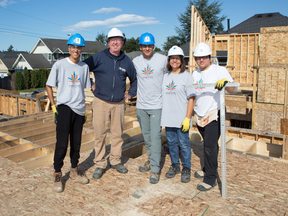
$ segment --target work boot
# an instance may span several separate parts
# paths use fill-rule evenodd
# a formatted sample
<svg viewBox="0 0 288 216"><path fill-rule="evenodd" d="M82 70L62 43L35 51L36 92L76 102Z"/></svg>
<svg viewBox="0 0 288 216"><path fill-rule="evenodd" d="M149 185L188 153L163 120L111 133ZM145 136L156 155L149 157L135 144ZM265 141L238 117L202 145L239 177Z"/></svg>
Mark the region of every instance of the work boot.
<svg viewBox="0 0 288 216"><path fill-rule="evenodd" d="M176 176L175 175L180 173L180 165L178 164L172 164L172 165L169 170L170 171L166 172L165 176L168 178L172 178Z"/></svg>
<svg viewBox="0 0 288 216"><path fill-rule="evenodd" d="M92 177L96 179L100 179L105 171L106 170L98 167L94 170Z"/></svg>
<svg viewBox="0 0 288 216"><path fill-rule="evenodd" d="M78 183L85 184L89 183L89 179L86 177L85 173L84 173L78 169L78 167L74 168L70 168L70 178L77 181Z"/></svg>
<svg viewBox="0 0 288 216"><path fill-rule="evenodd" d="M215 183L212 185L210 185L206 183L202 182L197 185L197 189L201 191L207 191L211 189L217 185L217 181L215 179Z"/></svg>
<svg viewBox="0 0 288 216"><path fill-rule="evenodd" d="M128 169L120 163L116 165L111 165L111 168L116 169L119 173L124 174L128 172Z"/></svg>
<svg viewBox="0 0 288 216"><path fill-rule="evenodd" d="M194 177L197 178L204 178L205 173L201 170L202 171L198 171L194 173Z"/></svg>
<svg viewBox="0 0 288 216"><path fill-rule="evenodd" d="M155 184L159 182L159 174L154 172L151 172L150 178L150 182L151 184Z"/></svg>
<svg viewBox="0 0 288 216"><path fill-rule="evenodd" d="M181 182L186 183L190 182L191 174L191 172L189 168L185 167L183 167L181 175Z"/></svg>
<svg viewBox="0 0 288 216"><path fill-rule="evenodd" d="M151 168L150 160L149 160L145 162L144 165L139 167L139 171L142 172L146 172L150 170Z"/></svg>
<svg viewBox="0 0 288 216"><path fill-rule="evenodd" d="M54 192L60 193L63 192L62 176L62 172L54 172L54 186L53 188Z"/></svg>

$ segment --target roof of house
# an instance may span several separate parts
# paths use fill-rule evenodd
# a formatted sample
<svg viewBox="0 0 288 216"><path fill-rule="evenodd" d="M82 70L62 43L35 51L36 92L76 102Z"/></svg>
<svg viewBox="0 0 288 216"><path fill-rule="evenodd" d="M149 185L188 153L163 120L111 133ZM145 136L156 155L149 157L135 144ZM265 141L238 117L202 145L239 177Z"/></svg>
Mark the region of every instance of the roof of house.
<svg viewBox="0 0 288 216"><path fill-rule="evenodd" d="M186 42L186 43L181 45L180 47L181 47L184 53L184 57L189 57L190 43L191 42Z"/></svg>
<svg viewBox="0 0 288 216"><path fill-rule="evenodd" d="M256 14L248 19L242 22L229 30L229 32L227 31L224 33L260 33L260 28L263 27L267 27L284 26L288 26L288 17L284 16L278 12L276 13L268 13Z"/></svg>
<svg viewBox="0 0 288 216"><path fill-rule="evenodd" d="M12 67L15 62L17 58L17 57L13 58L1 58L1 61L4 63L8 70L12 69Z"/></svg>
<svg viewBox="0 0 288 216"><path fill-rule="evenodd" d="M21 53L18 57L14 64L13 65L14 68L22 58L34 69L45 68L50 68L52 67L50 63L47 60L42 54L37 54Z"/></svg>
<svg viewBox="0 0 288 216"><path fill-rule="evenodd" d="M59 39L50 39L40 38L37 42L33 48L30 52L32 54L40 42L42 42L49 48L51 52L53 52L58 49L59 49L63 52L68 52L67 40ZM101 51L107 47L103 44L103 43L95 41L85 41L85 45L86 45L84 49L84 53L94 53L96 52Z"/></svg>

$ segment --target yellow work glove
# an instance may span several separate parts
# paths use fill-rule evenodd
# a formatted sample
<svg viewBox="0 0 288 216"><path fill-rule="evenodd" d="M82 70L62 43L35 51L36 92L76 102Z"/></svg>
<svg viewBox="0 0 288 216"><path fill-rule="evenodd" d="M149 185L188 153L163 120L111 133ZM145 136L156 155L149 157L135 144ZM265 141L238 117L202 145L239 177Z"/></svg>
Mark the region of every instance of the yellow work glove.
<svg viewBox="0 0 288 216"><path fill-rule="evenodd" d="M55 104L51 106L53 113L53 118L56 125L57 125L57 116L58 114Z"/></svg>
<svg viewBox="0 0 288 216"><path fill-rule="evenodd" d="M184 121L182 122L181 127L181 131L183 132L187 132L190 128L190 119L186 117Z"/></svg>
<svg viewBox="0 0 288 216"><path fill-rule="evenodd" d="M85 110L84 117L84 123L83 123L84 125L87 119L87 115Z"/></svg>
<svg viewBox="0 0 288 216"><path fill-rule="evenodd" d="M230 82L225 78L223 79L222 79L216 82L215 86L215 90L216 89L220 90L218 91L222 90L223 87L228 83Z"/></svg>

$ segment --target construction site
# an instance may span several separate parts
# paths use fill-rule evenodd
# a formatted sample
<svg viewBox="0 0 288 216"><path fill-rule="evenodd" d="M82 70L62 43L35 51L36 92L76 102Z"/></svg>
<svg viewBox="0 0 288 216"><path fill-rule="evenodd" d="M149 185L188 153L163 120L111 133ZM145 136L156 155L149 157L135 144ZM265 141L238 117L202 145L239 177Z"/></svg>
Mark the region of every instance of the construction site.
<svg viewBox="0 0 288 216"><path fill-rule="evenodd" d="M123 137L124 141L122 162L129 170L127 174L121 174L109 167L101 179L92 179L94 168L94 137L92 119L92 107L93 95L90 89L85 89L87 120L83 126L81 152L79 166L86 174L90 181L86 186L69 179L70 160L68 151L62 170L65 189L63 193L54 193L53 188L53 160L56 138L56 129L49 99L42 99L46 92L39 93L33 98L20 95L19 93L0 89L0 181L2 186L0 200L1 215L145 215L288 215L288 139L287 101L288 91L288 27L263 27L259 33L212 35L194 6L191 6L191 36L188 68L191 74L196 67L193 52L195 46L200 42L205 42L212 47L212 56L217 56L221 53L226 62L226 66L235 83L239 83L238 93L225 95L226 114L226 122L225 164L221 160L219 151L218 185L210 191L204 192L198 191L195 186L203 180L193 178L193 173L200 170L203 165L203 141L194 122L189 132L192 155L191 182L182 184L179 175L172 179L164 177L171 164L170 156L165 149L167 142L164 128L162 128L162 152L160 182L154 185L149 183L149 173L142 173L137 170L148 158L144 141L136 114L136 97L126 103L125 120ZM109 153L111 137L109 132L106 141L106 149ZM228 183L222 184L223 165L225 165L225 177ZM227 191L227 196L223 197L223 186ZM54 98L58 89L54 88ZM219 138L219 146L224 147Z"/></svg>

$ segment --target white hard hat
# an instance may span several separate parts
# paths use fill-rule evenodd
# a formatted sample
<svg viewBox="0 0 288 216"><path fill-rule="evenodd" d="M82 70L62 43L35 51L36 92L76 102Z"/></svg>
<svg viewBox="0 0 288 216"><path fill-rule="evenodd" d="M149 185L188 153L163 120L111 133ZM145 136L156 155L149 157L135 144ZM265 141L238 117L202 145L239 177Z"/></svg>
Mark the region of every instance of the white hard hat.
<svg viewBox="0 0 288 216"><path fill-rule="evenodd" d="M201 42L195 47L193 55L195 57L200 57L207 56L212 54L211 48L206 43L202 42Z"/></svg>
<svg viewBox="0 0 288 216"><path fill-rule="evenodd" d="M112 37L122 37L124 41L125 39L125 34L123 34L120 30L116 28L112 28L108 33L109 34L105 37L108 39Z"/></svg>
<svg viewBox="0 0 288 216"><path fill-rule="evenodd" d="M168 56L177 55L185 56L184 55L183 50L179 47L175 45L171 47L168 52Z"/></svg>

